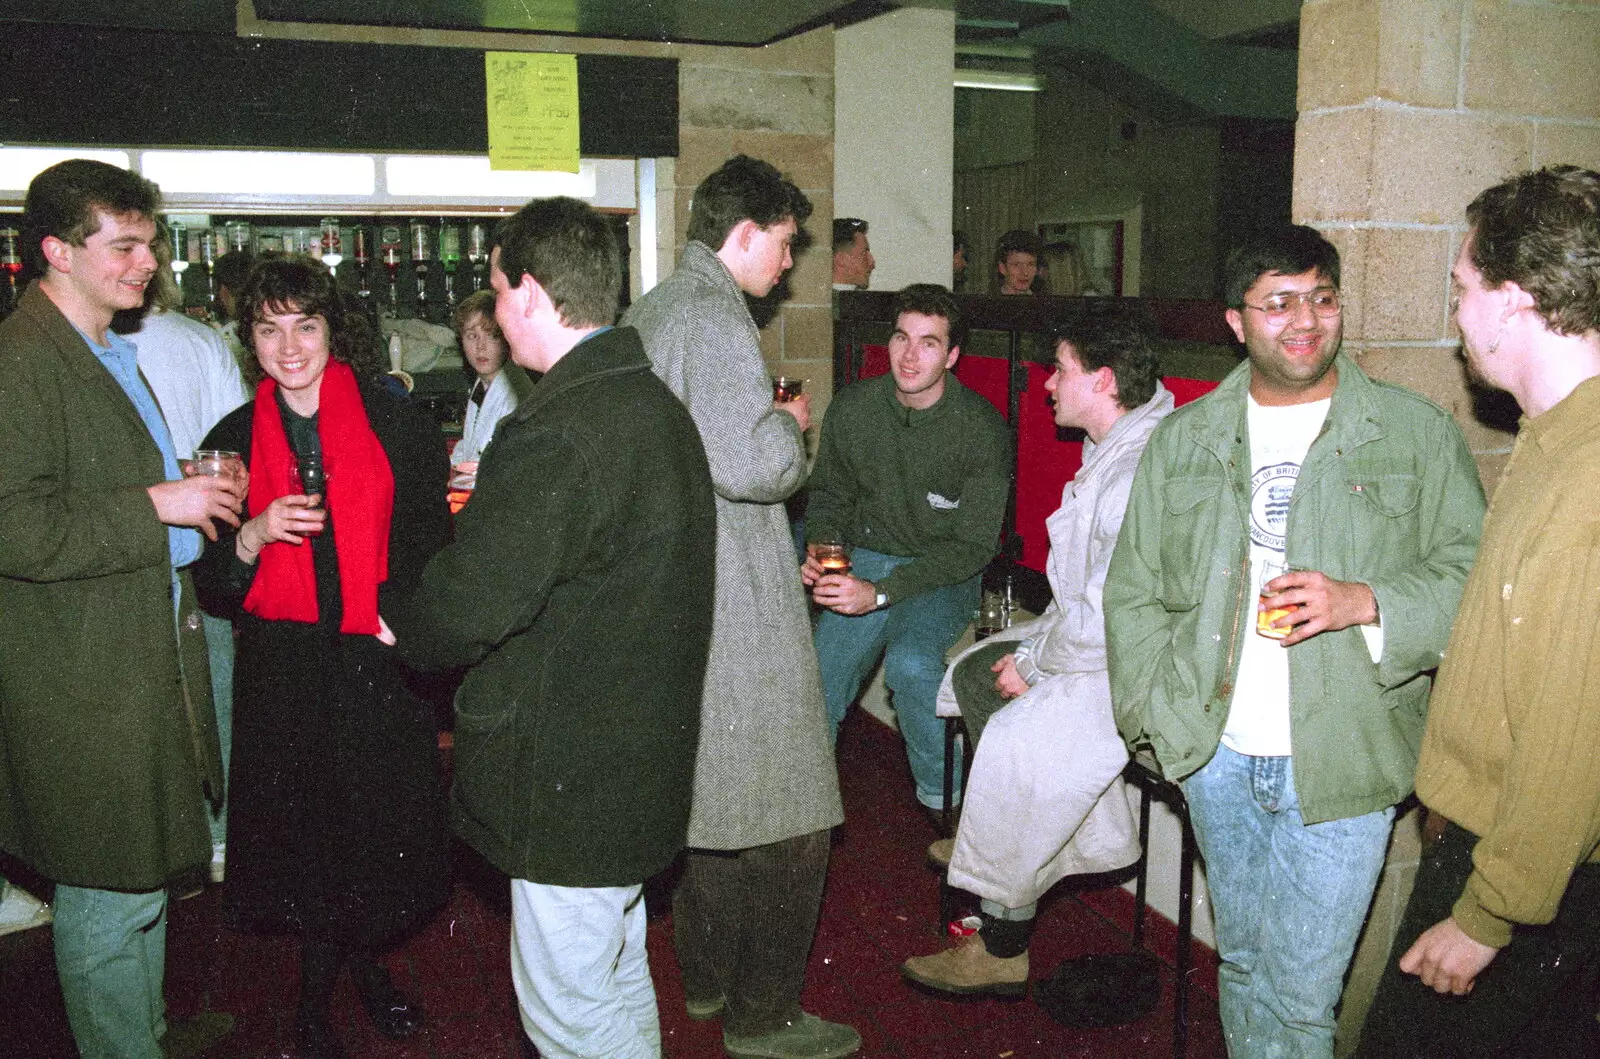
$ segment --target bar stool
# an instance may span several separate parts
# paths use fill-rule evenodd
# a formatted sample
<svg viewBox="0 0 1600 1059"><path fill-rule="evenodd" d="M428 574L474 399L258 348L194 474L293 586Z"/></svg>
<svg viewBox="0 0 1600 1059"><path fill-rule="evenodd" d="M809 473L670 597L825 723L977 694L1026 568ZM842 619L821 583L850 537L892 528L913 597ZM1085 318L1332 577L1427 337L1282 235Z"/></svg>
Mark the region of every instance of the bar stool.
<svg viewBox="0 0 1600 1059"><path fill-rule="evenodd" d="M1185 798L1179 786L1163 777L1149 746L1139 747L1124 771L1124 779L1140 790L1139 823L1140 857L1136 864L1133 946L1143 948L1149 857L1150 808L1152 798L1165 802L1178 818L1181 830L1179 896L1175 965L1176 974L1173 1023L1173 1057L1183 1059L1187 1044L1189 975L1192 968L1192 890L1196 846Z"/></svg>

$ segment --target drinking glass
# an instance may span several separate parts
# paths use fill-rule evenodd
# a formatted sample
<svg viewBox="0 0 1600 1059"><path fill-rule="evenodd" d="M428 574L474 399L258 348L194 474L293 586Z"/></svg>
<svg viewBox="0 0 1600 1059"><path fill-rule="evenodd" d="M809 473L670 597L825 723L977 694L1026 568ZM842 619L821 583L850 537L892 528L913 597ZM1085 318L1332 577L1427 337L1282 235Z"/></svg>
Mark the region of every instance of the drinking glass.
<svg viewBox="0 0 1600 1059"><path fill-rule="evenodd" d="M975 626L976 639L982 639L1000 632L1010 625L1010 615L1004 592L994 589L985 589L982 593Z"/></svg>
<svg viewBox="0 0 1600 1059"><path fill-rule="evenodd" d="M1271 625L1277 618L1294 612L1300 608L1297 604L1274 606L1272 602L1273 594L1266 589L1267 583L1288 572L1290 568L1281 560L1269 559L1262 562L1258 583L1258 593L1260 604L1257 612L1256 629L1258 635L1268 638L1282 640L1291 634L1293 627L1278 627Z"/></svg>
<svg viewBox="0 0 1600 1059"><path fill-rule="evenodd" d="M320 497L320 508L326 512L328 505L327 493L328 477L322 455L318 454L291 455L290 472L290 484L296 491L307 496L316 495Z"/></svg>
<svg viewBox="0 0 1600 1059"><path fill-rule="evenodd" d="M774 401L782 403L792 401L798 398L802 394L804 380L800 378L784 376L774 376L772 380Z"/></svg>
<svg viewBox="0 0 1600 1059"><path fill-rule="evenodd" d="M852 568L848 545L842 539L826 538L812 543L812 553L822 567L825 574L849 574Z"/></svg>
<svg viewBox="0 0 1600 1059"><path fill-rule="evenodd" d="M183 466L184 476L205 476L242 478L244 467L241 455L237 452L225 450L210 450L200 449L195 451L194 457Z"/></svg>

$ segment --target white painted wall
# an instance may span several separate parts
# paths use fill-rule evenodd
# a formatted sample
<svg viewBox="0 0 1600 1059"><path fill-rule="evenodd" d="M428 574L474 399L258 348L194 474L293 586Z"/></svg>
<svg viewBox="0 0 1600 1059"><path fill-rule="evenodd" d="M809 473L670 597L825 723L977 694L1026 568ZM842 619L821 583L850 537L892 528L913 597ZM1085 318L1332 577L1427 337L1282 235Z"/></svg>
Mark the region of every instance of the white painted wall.
<svg viewBox="0 0 1600 1059"><path fill-rule="evenodd" d="M912 282L950 283L954 87L954 14L907 7L835 32L835 105L834 216L856 216L868 221L870 242L877 264L870 289L895 291Z"/></svg>

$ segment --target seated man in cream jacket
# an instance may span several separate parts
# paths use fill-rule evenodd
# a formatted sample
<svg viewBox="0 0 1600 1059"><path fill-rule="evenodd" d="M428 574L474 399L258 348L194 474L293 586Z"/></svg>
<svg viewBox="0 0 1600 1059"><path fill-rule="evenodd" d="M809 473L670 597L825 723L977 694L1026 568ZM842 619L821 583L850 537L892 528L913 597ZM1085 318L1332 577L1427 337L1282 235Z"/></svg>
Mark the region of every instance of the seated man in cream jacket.
<svg viewBox="0 0 1600 1059"><path fill-rule="evenodd" d="M948 993L1020 995L1028 987L1028 951L1038 897L1066 875L1114 870L1136 861L1140 850L1120 775L1129 757L1114 723L1106 664L1101 592L1140 456L1155 426L1174 406L1173 396L1159 383L1157 354L1132 320L1117 316L1060 324L1052 334L1057 369L1047 383L1057 425L1086 430L1083 466L1064 490L1061 506L1047 521L1051 544L1048 574L1054 600L1043 616L969 648L948 670L940 695L940 713L960 712L976 750L958 834L930 847L930 858L949 865L949 882L981 897L981 928L950 948L906 961L901 972L916 983Z"/></svg>

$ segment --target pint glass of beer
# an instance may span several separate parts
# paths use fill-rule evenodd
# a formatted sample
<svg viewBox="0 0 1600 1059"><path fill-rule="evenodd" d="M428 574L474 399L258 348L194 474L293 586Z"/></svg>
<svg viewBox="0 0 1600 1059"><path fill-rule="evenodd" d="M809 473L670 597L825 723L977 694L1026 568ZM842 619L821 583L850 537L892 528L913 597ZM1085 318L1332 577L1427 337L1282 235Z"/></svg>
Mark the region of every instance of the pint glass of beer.
<svg viewBox="0 0 1600 1059"><path fill-rule="evenodd" d="M1293 631L1293 627L1279 627L1272 624L1280 616L1290 614L1299 609L1297 604L1274 606L1273 597L1266 587L1269 582L1290 571L1287 564L1279 560L1267 560L1262 563L1258 585L1259 603L1256 622L1258 635L1273 639L1284 639Z"/></svg>

